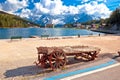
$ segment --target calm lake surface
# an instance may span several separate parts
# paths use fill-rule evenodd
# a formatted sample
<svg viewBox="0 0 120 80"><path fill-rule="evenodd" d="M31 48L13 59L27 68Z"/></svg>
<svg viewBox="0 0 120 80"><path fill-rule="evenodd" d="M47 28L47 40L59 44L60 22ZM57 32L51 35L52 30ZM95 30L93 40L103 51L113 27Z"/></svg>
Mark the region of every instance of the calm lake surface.
<svg viewBox="0 0 120 80"><path fill-rule="evenodd" d="M100 33L96 32L95 32L83 29L76 29L62 28L0 28L0 39L8 39L12 37L10 36L22 36L24 38L29 38L31 36L37 36L46 35L50 35L51 37L60 36L77 36L79 34L82 36L93 34L93 35L97 35ZM102 34L101 32L100 34Z"/></svg>

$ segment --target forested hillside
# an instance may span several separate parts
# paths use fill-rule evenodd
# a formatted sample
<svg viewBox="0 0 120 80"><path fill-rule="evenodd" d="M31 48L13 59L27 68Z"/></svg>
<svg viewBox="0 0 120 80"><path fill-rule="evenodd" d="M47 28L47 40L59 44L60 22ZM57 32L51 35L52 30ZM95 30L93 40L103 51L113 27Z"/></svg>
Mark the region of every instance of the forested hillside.
<svg viewBox="0 0 120 80"><path fill-rule="evenodd" d="M109 20L108 18L108 23L113 24L115 24L120 25L120 8L117 8L116 10L112 12L112 15L111 13Z"/></svg>
<svg viewBox="0 0 120 80"><path fill-rule="evenodd" d="M34 23L27 20L23 19L18 16L17 16L3 12L4 11L0 11L0 27L3 28L11 28L24 27L30 27L33 26L31 27L37 26L41 26L39 25Z"/></svg>
<svg viewBox="0 0 120 80"><path fill-rule="evenodd" d="M81 24L89 25L93 24L97 24L102 25L100 24L105 23L107 25L103 28L110 29L116 25L116 30L120 30L120 7L118 8L115 9L117 10L114 10L111 14L109 18L97 20L92 20Z"/></svg>

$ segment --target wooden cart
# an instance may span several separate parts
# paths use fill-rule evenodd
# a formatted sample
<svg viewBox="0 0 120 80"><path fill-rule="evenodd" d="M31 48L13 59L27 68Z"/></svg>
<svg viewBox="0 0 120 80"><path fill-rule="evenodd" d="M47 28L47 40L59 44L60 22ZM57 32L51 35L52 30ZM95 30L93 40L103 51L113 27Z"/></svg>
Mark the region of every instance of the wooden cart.
<svg viewBox="0 0 120 80"><path fill-rule="evenodd" d="M50 67L54 70L61 68L65 68L64 67L66 64L67 60L66 56L72 56L70 55L74 56L75 59L79 59L80 58L88 60L95 60L93 59L97 58L98 55L100 51L100 49L95 47L83 46L67 46L63 47L37 47L38 53L38 62L37 60L36 65L40 66L45 68L47 66L45 65L50 65Z"/></svg>

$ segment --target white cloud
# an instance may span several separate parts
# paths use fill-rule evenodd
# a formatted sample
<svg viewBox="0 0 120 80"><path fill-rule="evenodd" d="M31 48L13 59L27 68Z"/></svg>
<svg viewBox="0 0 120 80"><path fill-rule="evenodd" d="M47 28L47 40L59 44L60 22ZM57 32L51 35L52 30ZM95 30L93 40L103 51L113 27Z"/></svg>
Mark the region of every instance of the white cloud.
<svg viewBox="0 0 120 80"><path fill-rule="evenodd" d="M106 18L109 17L109 16L111 12L104 3L98 4L98 3L94 1L92 2L84 5L81 7L80 5L81 9L80 10L88 14L88 15L92 15L96 17Z"/></svg>
<svg viewBox="0 0 120 80"><path fill-rule="evenodd" d="M78 14L79 13L79 9L78 8L73 6L69 6L68 9L71 15L72 14Z"/></svg>
<svg viewBox="0 0 120 80"><path fill-rule="evenodd" d="M18 10L19 9L21 9L28 6L28 0L21 0L23 1L15 0L6 0L5 3L0 3L0 8L5 11L10 12L14 12Z"/></svg>
<svg viewBox="0 0 120 80"><path fill-rule="evenodd" d="M82 0L81 4L82 3L84 3L90 1L88 0Z"/></svg>
<svg viewBox="0 0 120 80"><path fill-rule="evenodd" d="M92 2L90 1L102 2L107 2L107 0L82 0L81 3Z"/></svg>
<svg viewBox="0 0 120 80"><path fill-rule="evenodd" d="M33 16L33 14L30 9L22 9L22 11L19 15L22 17L29 18L29 16ZM29 14L29 15L28 16L28 14Z"/></svg>
<svg viewBox="0 0 120 80"><path fill-rule="evenodd" d="M92 16L106 18L107 16L108 18L111 12L104 3L98 4L99 1L103 1L103 2L107 0L93 0L95 1L87 0L82 0L82 2L86 2L90 1L90 3L86 3L81 5L73 6L69 6L63 5L63 4L62 0L40 0L40 2L38 2L34 3L34 6L36 6L32 9L31 10L26 7L29 6L30 6L29 1L30 0L20 0L22 1L16 0L6 0L5 3L0 3L0 9L3 10L10 12L14 12L13 13L16 11L21 9L21 13L19 15L23 17L30 18L28 17L40 18L42 14L48 14L53 16L57 16L72 15L78 14L85 13ZM63 21L63 17L61 20L59 16L57 20L57 18L53 19L52 23L64 23Z"/></svg>
<svg viewBox="0 0 120 80"><path fill-rule="evenodd" d="M52 24L65 24L65 22L60 19L53 19L52 22Z"/></svg>
<svg viewBox="0 0 120 80"><path fill-rule="evenodd" d="M51 0L53 1L49 0L41 0L41 2L37 3L35 3L35 8L36 10L42 12L40 13L44 13L52 15L67 15L65 14L69 15L68 14L74 15L75 14L79 14L80 12L84 12L90 15L94 15L95 14L96 16L96 13L100 13L98 14L103 15L103 13L105 18L105 14L107 18L108 17L110 13L109 9L107 7L104 3L98 4L98 2L96 1L104 1L106 0L101 0L92 1L92 2L81 5L76 6L78 7L74 6L67 6L63 5L62 1L60 0ZM83 0L85 2L89 0Z"/></svg>
<svg viewBox="0 0 120 80"><path fill-rule="evenodd" d="M51 1L51 0L41 0L41 2L38 3L35 3L35 9L43 13L48 13L52 15L59 15L59 14L63 14L65 10L67 10L68 7L63 5L61 0L54 0L54 1ZM68 11L67 12L68 12Z"/></svg>
<svg viewBox="0 0 120 80"><path fill-rule="evenodd" d="M35 3L35 9L40 12L47 13L49 13L49 9L42 7L44 6L40 3Z"/></svg>
<svg viewBox="0 0 120 80"><path fill-rule="evenodd" d="M34 9L30 11L31 10L25 9L23 10L21 14L21 16L28 17L30 16L34 17L35 20L39 20L39 18L40 18L42 14L48 14L53 16L57 16L59 17L55 18L53 17L52 21L51 22L51 23L56 24L64 24L64 22L63 22L65 17L62 17L62 20L59 16L70 15L73 15L78 14L85 13L89 15L94 17L95 18L105 18L109 17L109 16L111 12L104 3L98 4L98 2L96 1L91 1L90 3L82 4L84 5L72 6L67 6L63 5L62 1L60 0L53 0L55 1L47 0L41 0L41 2L35 3L33 4L35 5ZM80 19L80 15L79 18L77 19ZM31 14L32 12L33 14L33 15Z"/></svg>
<svg viewBox="0 0 120 80"><path fill-rule="evenodd" d="M102 2L107 2L107 0L97 0L95 1Z"/></svg>

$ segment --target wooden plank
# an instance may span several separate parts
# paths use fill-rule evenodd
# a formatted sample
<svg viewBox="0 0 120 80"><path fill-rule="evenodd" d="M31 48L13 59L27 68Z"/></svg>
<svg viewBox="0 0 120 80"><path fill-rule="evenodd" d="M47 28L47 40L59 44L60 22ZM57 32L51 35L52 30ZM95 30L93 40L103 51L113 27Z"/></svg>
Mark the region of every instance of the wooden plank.
<svg viewBox="0 0 120 80"><path fill-rule="evenodd" d="M47 54L49 55L52 51L54 51L55 48L62 49L65 52L66 55L76 55L76 54L81 54L81 53L89 53L89 52L93 52L94 53L94 52L99 52L100 50L99 48L96 48L96 47L88 47L88 46L73 46L73 47L66 46L66 47L40 47L38 48L38 52L44 52L44 50L47 50L48 52ZM42 50L43 50L43 51Z"/></svg>

